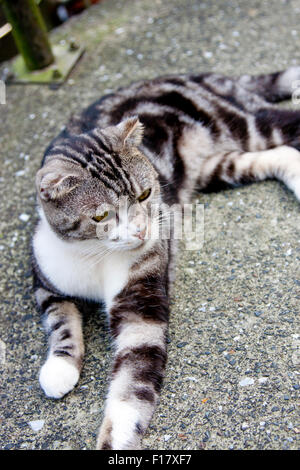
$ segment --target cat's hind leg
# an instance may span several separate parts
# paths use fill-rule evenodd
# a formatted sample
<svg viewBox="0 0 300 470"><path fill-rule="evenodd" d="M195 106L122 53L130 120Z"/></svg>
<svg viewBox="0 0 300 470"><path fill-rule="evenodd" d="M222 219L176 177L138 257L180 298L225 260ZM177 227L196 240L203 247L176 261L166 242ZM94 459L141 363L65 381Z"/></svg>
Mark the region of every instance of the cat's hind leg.
<svg viewBox="0 0 300 470"><path fill-rule="evenodd" d="M271 103L276 103L285 100L291 99L294 92L299 89L300 77L300 66L295 66L283 71L258 75L244 75L236 77L228 77L213 73L207 74L194 75L189 77L192 81L198 83L227 101L233 106L247 111L253 113L263 107L269 107L269 109L276 109Z"/></svg>
<svg viewBox="0 0 300 470"><path fill-rule="evenodd" d="M44 325L49 337L49 348L46 361L42 367L40 372L39 379L40 384L46 395L53 398L60 398L72 390L78 381L82 365L84 347L81 324L81 315L75 304L62 296L58 296L41 287L36 290L36 297L38 305L44 316Z"/></svg>
<svg viewBox="0 0 300 470"><path fill-rule="evenodd" d="M241 153L237 151L229 152L222 155L216 155L203 162L201 170L200 187L203 191L208 191L221 189L224 184L234 186L267 179L274 178L284 182L289 189L294 192L300 202L300 152L294 148L286 145L276 147L266 150Z"/></svg>
<svg viewBox="0 0 300 470"><path fill-rule="evenodd" d="M293 147L299 150L300 148L300 110L279 109L272 107L262 107L255 111L255 123L256 133L265 140L267 148L274 147L280 145L285 145Z"/></svg>
<svg viewBox="0 0 300 470"><path fill-rule="evenodd" d="M293 91L297 88L299 88L300 74L300 66L292 66L285 70L277 72L250 76L251 75L243 75L237 78L236 82L245 89L260 96L268 102L273 103L279 102L284 100L291 99Z"/></svg>

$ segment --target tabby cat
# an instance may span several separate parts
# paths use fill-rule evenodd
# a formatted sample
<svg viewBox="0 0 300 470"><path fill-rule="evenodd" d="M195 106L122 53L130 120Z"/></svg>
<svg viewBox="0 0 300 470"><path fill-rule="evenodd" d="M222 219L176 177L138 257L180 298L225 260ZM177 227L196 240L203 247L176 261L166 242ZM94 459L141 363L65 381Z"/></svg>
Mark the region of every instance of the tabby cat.
<svg viewBox="0 0 300 470"><path fill-rule="evenodd" d="M158 400L167 359L166 340L169 312L169 295L173 274L174 240L150 235L164 223L164 212L149 218L150 209L153 204L188 204L196 189L206 191L272 178L280 179L300 198L300 111L278 109L272 104L291 97L293 81L300 79L300 67L292 67L285 71L265 75L230 78L211 73L169 76L138 82L100 99L78 116L73 117L68 125L46 150L41 168L36 177L38 207L40 218L33 239L33 264L37 304L44 318L44 324L49 336L49 352L38 379L47 397L60 398L72 390L78 381L83 362L84 346L82 331L82 315L89 302L95 306L104 303L114 344L114 360L103 420L96 445L97 449L136 449L141 447L141 439L146 430Z"/></svg>

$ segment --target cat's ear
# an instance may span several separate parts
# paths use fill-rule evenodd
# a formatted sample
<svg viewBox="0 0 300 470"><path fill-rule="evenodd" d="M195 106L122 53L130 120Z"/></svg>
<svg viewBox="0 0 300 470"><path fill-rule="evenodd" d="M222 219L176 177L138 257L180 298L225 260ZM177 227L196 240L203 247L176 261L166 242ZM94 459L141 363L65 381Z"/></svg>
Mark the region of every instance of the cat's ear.
<svg viewBox="0 0 300 470"><path fill-rule="evenodd" d="M108 142L112 150L119 151L127 145L137 146L141 143L143 136L143 124L139 120L137 116L132 117L128 118L118 124L118 125L106 127L106 128L101 130L101 134L105 137L106 142Z"/></svg>
<svg viewBox="0 0 300 470"><path fill-rule="evenodd" d="M66 168L61 165L57 165L56 161L56 165L50 164L46 165L37 172L36 179L36 184L39 195L41 199L45 201L56 200L64 196L76 188L80 184L81 180L80 174L76 172L73 168Z"/></svg>
<svg viewBox="0 0 300 470"><path fill-rule="evenodd" d="M127 119L118 124L117 127L119 135L123 144L123 147L126 143L137 146L141 143L143 137L144 129L143 124L139 120L137 116L135 116Z"/></svg>

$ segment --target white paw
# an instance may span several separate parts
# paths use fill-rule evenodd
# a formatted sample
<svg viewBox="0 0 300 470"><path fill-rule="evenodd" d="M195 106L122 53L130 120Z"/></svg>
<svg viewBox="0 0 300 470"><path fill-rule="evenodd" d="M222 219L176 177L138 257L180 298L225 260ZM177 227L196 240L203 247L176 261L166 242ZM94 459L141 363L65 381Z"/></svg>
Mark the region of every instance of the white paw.
<svg viewBox="0 0 300 470"><path fill-rule="evenodd" d="M296 197L300 202L300 176L298 177L294 177L290 178L287 182L287 185L291 191L293 191L296 196Z"/></svg>
<svg viewBox="0 0 300 470"><path fill-rule="evenodd" d="M106 449L110 448L116 450L135 450L140 449L141 436L137 431L137 424L141 418L139 411L130 404L116 399L118 400L108 400L105 417L100 430L97 443L97 449Z"/></svg>
<svg viewBox="0 0 300 470"><path fill-rule="evenodd" d="M60 357L50 356L42 367L40 372L39 379L40 384L45 393L49 397L56 398L60 398L73 389L77 382L79 378L79 372L77 368L73 365L64 359Z"/></svg>
<svg viewBox="0 0 300 470"><path fill-rule="evenodd" d="M281 91L285 92L290 93L297 88L297 83L296 83L300 78L300 67L298 66L292 66L287 69L280 77L278 83L278 85Z"/></svg>
<svg viewBox="0 0 300 470"><path fill-rule="evenodd" d="M300 177L298 183L296 183L294 191L296 196L299 202L300 200Z"/></svg>

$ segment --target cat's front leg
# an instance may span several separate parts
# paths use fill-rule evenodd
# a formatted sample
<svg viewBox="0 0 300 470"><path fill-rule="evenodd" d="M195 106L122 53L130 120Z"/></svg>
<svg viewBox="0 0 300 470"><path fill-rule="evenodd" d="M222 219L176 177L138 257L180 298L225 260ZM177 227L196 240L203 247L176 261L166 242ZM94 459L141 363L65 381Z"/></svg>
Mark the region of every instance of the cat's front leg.
<svg viewBox="0 0 300 470"><path fill-rule="evenodd" d="M36 298L40 309L44 315L44 325L49 337L49 348L46 361L42 367L40 372L39 379L40 384L46 395L53 398L60 398L72 390L78 381L82 365L84 348L81 324L81 316L75 304L62 296L58 296L43 288L39 288L36 292Z"/></svg>
<svg viewBox="0 0 300 470"><path fill-rule="evenodd" d="M165 282L161 277L151 275L127 285L115 299L109 313L110 317L111 332L115 340L115 352L111 382L108 393L105 410L105 414L98 438L97 449L140 449L141 438L147 428L157 403L163 378L167 355L166 350L166 335L168 319L168 301Z"/></svg>

